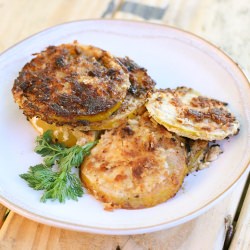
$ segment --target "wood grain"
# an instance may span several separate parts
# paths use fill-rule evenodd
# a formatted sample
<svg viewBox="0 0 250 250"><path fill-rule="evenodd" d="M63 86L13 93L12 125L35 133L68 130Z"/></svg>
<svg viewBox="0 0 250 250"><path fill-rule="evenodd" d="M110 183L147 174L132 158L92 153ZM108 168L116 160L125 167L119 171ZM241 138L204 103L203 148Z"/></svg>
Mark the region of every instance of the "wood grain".
<svg viewBox="0 0 250 250"><path fill-rule="evenodd" d="M8 209L1 204L0 205L0 230L4 222L6 217L6 213Z"/></svg>
<svg viewBox="0 0 250 250"><path fill-rule="evenodd" d="M106 0L98 1L100 0L74 0L70 1L64 0L38 0L34 1L30 0L0 0L1 27L0 30L0 51L2 51L24 39L29 36L42 30L58 24L75 20L86 19L100 18L103 13L106 9L110 1Z"/></svg>
<svg viewBox="0 0 250 250"><path fill-rule="evenodd" d="M232 242L230 246L230 250L235 250L233 249L241 250L250 249L250 176L249 176L247 184L248 189L241 210L239 218L236 225L235 232Z"/></svg>

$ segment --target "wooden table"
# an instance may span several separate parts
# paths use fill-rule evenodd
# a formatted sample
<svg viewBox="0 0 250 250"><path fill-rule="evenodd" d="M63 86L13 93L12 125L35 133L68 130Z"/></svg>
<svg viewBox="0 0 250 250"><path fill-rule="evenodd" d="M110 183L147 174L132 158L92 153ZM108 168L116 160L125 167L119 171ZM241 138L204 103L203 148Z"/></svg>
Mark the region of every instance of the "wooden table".
<svg viewBox="0 0 250 250"><path fill-rule="evenodd" d="M64 0L0 0L0 14L1 18L0 33L0 51L3 51L14 44L32 34L46 28L60 23L74 20L94 18L117 18L137 20L144 20L151 22L163 23L189 31L201 36L220 47L239 64L247 76L250 76L250 65L249 61L250 53L250 5L249 0L229 0L225 1L211 0L134 0L127 1L121 0L74 0L70 1ZM246 175L231 193L203 215L177 227L162 231L141 235L115 236L97 235L64 230L36 223L10 211L0 204L0 249L110 249L172 249L203 249L222 249L224 244L227 232L232 235L232 227L235 231L231 243L227 240L225 249L230 245L230 249L250 249L250 197L249 180Z"/></svg>

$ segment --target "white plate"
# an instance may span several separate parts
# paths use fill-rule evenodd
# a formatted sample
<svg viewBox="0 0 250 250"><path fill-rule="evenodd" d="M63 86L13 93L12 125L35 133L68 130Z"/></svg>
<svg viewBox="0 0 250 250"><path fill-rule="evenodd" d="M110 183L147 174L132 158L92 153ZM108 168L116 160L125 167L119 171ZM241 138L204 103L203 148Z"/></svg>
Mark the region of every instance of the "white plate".
<svg viewBox="0 0 250 250"><path fill-rule="evenodd" d="M91 20L66 23L43 31L25 40L8 50L0 56L0 98L1 102L0 109L1 116L0 131L0 202L14 211L35 221L63 228L94 233L113 234L131 234L148 232L168 228L192 219L202 213L232 189L246 171L249 163L250 98L249 83L235 63L215 47L207 42L191 34L170 27L136 22L104 20ZM117 210L110 212L103 210L103 206L90 195L84 195L78 202L69 201L64 204L53 202L42 203L39 201L41 193L30 189L25 182L18 175L26 172L29 166L40 163L41 159L34 152L34 140L37 135L13 100L11 90L14 81L23 65L32 58L32 53L38 52L50 45L55 45L76 40L84 44L91 44L107 50L117 56L129 56L142 66L146 68L159 87L174 87L183 85L195 88L202 93L229 103L231 110L235 113L241 124L241 129L239 135L223 142L222 146L224 153L207 169L188 176L185 180L183 187L173 199L152 208L137 210Z"/></svg>

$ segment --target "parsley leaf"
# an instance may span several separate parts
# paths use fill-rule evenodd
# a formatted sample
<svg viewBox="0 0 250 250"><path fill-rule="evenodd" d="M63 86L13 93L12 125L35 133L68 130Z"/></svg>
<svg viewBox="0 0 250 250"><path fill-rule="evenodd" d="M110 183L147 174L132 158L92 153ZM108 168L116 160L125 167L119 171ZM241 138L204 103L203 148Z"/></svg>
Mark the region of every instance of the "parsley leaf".
<svg viewBox="0 0 250 250"><path fill-rule="evenodd" d="M68 148L64 145L59 143L54 143L52 139L52 133L49 129L41 136L37 137L36 142L35 152L41 155L44 159L43 164L40 164L30 167L27 173L21 174L20 177L27 181L28 185L32 188L36 190L43 190L44 192L41 198L41 201L44 202L49 199L53 200L57 200L64 203L66 199L71 199L75 200L83 195L83 191L81 182L79 178L76 174L72 172L72 167L79 167L82 162L86 156L90 154L90 150L96 145L96 141L87 143L83 146L76 145L72 147Z"/></svg>

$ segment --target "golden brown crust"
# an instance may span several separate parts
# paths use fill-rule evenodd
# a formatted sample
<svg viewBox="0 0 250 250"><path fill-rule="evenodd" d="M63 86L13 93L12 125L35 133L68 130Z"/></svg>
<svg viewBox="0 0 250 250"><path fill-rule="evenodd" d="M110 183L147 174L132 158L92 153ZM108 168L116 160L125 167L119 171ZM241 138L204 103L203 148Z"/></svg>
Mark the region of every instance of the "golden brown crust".
<svg viewBox="0 0 250 250"><path fill-rule="evenodd" d="M131 84L128 90L128 94L130 94L135 97L142 98L146 98L149 93L153 90L156 84L153 79L149 76L146 69L140 66L128 57L123 57L125 58L117 58L121 65L125 67L125 68L129 73L129 79Z"/></svg>
<svg viewBox="0 0 250 250"><path fill-rule="evenodd" d="M23 110L25 115L30 118L36 116L49 123L53 122L59 125L69 122L73 122L81 124L82 117L95 115L110 109L120 102L121 103L125 97L130 84L128 75L113 56L108 53L108 52L92 46L83 46L76 43L71 44L64 44L57 46L50 46L44 51L35 55L31 62L26 64L15 81L12 91L16 101Z"/></svg>
<svg viewBox="0 0 250 250"><path fill-rule="evenodd" d="M117 58L120 64L129 74L130 86L128 90L125 98L120 108L116 111L109 117L101 121L95 122L86 122L86 124L78 127L78 129L87 131L88 130L102 130L115 128L126 122L127 119L141 113L142 109L144 111L145 108L143 108L148 96L153 90L155 86L155 82L153 80L148 74L146 69L139 66L134 61L127 57L123 58Z"/></svg>
<svg viewBox="0 0 250 250"><path fill-rule="evenodd" d="M150 97L146 106L151 116L158 122L163 125L169 130L179 135L193 139L199 139L212 141L213 140L220 140L225 138L228 136L237 134L239 127L239 123L234 116L229 110L226 103L210 98L202 96L193 89L185 87L179 87L175 89L165 89L155 91Z"/></svg>
<svg viewBox="0 0 250 250"><path fill-rule="evenodd" d="M146 112L141 117L137 117L128 121L127 123L115 129L106 132L102 136L97 146L92 150L91 154L84 162L81 167L81 178L85 185L96 198L115 207L134 209L154 206L165 201L175 195L181 186L184 178L187 172L186 161L186 151L180 138L169 132L163 127L152 122L149 118Z"/></svg>

